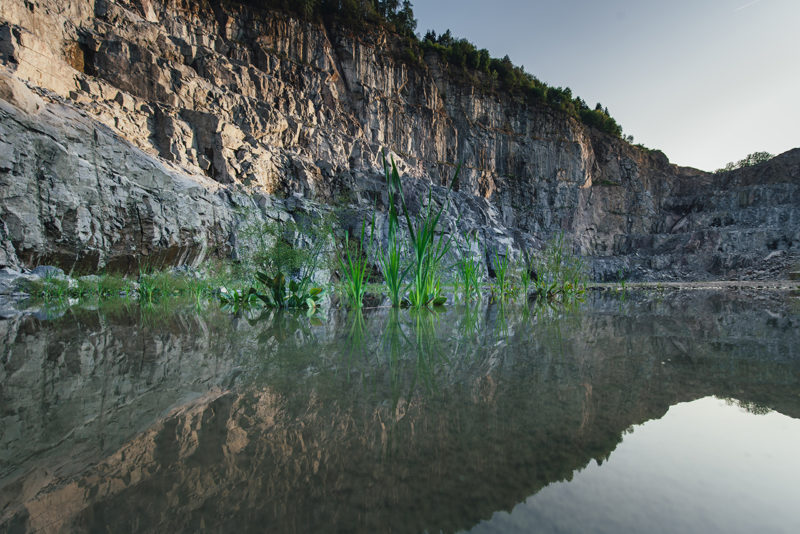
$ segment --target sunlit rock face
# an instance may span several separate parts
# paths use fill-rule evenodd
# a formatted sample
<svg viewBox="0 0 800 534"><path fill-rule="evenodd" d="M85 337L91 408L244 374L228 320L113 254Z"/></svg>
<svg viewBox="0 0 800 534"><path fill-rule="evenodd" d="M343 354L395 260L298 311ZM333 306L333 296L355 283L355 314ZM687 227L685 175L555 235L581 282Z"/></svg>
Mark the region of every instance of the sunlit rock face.
<svg viewBox="0 0 800 534"><path fill-rule="evenodd" d="M598 296L581 313L529 316L491 306L421 318L380 311L366 317L361 338L350 316L334 313L324 326L313 326L303 317L274 316L252 322L226 315L189 312L165 318L144 313L77 311L54 322L41 322L31 316L0 322L1 435L0 444L0 526L32 532L173 530L314 531L341 524L368 531L392 524L398 532L456 531L516 505L552 481L566 479L593 459L606 461L630 426L661 417L675 403L716 395L796 417L800 415L797 393L800 362L794 306L780 297L763 299L754 307L752 295L688 293L655 301Z"/></svg>
<svg viewBox="0 0 800 534"><path fill-rule="evenodd" d="M35 88L38 95L20 97L26 88L0 90L2 121L0 148L0 261L7 265L49 262L88 268L130 262L131 254L154 253L173 263L195 263L210 254L225 254L234 237L233 210L252 203L266 213L265 203L233 199L229 192L244 190L329 204L356 203L367 209L386 202L380 175L382 151L391 152L410 181L449 186L456 162L462 164L451 221L459 220L463 230L478 229L490 248L530 249L558 231L573 237L576 250L588 257L595 278L753 278L781 276L797 255L800 154L795 151L756 170L719 177L669 164L661 152L643 150L586 127L549 109L489 91L442 66L434 55L410 64L397 38L374 30L362 34L243 7L234 2L138 0L60 2L53 0L5 0L0 8L0 56L8 86L20 79Z"/></svg>

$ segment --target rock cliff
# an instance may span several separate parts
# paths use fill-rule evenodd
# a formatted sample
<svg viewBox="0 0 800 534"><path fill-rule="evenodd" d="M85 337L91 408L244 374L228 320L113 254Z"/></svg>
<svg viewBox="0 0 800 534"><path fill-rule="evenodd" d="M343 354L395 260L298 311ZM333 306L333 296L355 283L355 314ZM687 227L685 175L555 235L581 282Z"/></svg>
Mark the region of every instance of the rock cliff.
<svg viewBox="0 0 800 534"><path fill-rule="evenodd" d="M52 0L5 0L0 8L0 115L0 263L7 265L50 263L85 270L130 265L138 254L154 255L174 263L196 263L210 254L226 254L235 243L236 209L251 204L265 217L290 218L295 206L357 204L366 209L384 200L380 172L382 151L391 151L413 190L449 185L456 161L463 165L450 220L479 230L490 248L532 248L556 232L565 232L590 263L595 279L612 279L620 275L639 279L781 277L798 256L800 237L800 149L760 166L719 176L671 165L662 153L638 148L579 123L555 111L482 88L483 84L443 66L434 55L410 62L397 37L375 29L358 33L330 24L302 22L282 14L218 0L87 0L65 3Z"/></svg>

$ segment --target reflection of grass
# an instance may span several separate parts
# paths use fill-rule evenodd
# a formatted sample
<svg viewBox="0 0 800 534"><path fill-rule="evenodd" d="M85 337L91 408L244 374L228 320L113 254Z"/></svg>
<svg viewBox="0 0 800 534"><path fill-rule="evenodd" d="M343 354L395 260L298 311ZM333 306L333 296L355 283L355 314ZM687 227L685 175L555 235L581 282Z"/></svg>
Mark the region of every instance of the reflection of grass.
<svg viewBox="0 0 800 534"><path fill-rule="evenodd" d="M348 340L349 353L351 357L360 356L365 353L366 343L366 322L361 308L357 307L350 310L347 317L348 329L347 341Z"/></svg>
<svg viewBox="0 0 800 534"><path fill-rule="evenodd" d="M401 367L401 358L404 353L407 341L401 327L399 316L399 309L393 308L389 313L386 325L381 339L383 352L388 356L386 361L390 377L391 401L392 411L396 410L402 394Z"/></svg>
<svg viewBox="0 0 800 534"><path fill-rule="evenodd" d="M506 303L503 299L499 299L496 304L492 306L496 309L495 322L495 331L502 340L508 338L509 330L506 314Z"/></svg>
<svg viewBox="0 0 800 534"><path fill-rule="evenodd" d="M461 336L472 338L477 334L478 316L477 307L472 307L468 302L463 309L463 315L459 323Z"/></svg>
<svg viewBox="0 0 800 534"><path fill-rule="evenodd" d="M449 363L449 359L441 350L437 341L436 334L437 319L438 313L427 309L420 309L412 311L413 327L417 352L415 375L425 386L427 390L432 392L437 390L437 384L435 379L437 367Z"/></svg>
<svg viewBox="0 0 800 534"><path fill-rule="evenodd" d="M282 387L293 387L294 382L310 380L319 388L331 393L344 390L360 399L369 398L379 404L387 417L380 420L388 434L411 406L421 406L450 394L454 387L472 387L476 379L492 374L508 358L525 357L532 346L555 357L562 349L561 333L567 338L581 325L563 321L568 317L560 305L548 306L531 301L528 310L530 322L525 322L525 305L511 302L490 304L488 308L472 302L440 311L388 308L364 311L360 309L331 311L334 324L312 329L304 316L269 310L251 321L252 331L239 328L231 335L231 342L247 348L242 354L248 354L247 381L258 379L274 385L278 379ZM247 339L255 337L250 332L258 336L258 344ZM563 350L570 350L565 338Z"/></svg>
<svg viewBox="0 0 800 534"><path fill-rule="evenodd" d="M533 269L530 259L526 253L525 255L521 256L518 262L517 267L519 271L519 276L523 295L527 300L527 297L532 280L531 274Z"/></svg>
<svg viewBox="0 0 800 534"><path fill-rule="evenodd" d="M160 300L155 303L149 302L141 302L137 308L139 313L140 321L143 326L155 327L168 321L175 313L175 307L172 302L165 300Z"/></svg>

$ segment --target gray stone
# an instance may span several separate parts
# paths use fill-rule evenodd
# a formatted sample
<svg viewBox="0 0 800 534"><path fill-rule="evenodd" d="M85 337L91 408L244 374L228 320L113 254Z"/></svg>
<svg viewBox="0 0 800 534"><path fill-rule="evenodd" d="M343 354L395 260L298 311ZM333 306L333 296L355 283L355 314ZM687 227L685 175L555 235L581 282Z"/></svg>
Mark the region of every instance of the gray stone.
<svg viewBox="0 0 800 534"><path fill-rule="evenodd" d="M5 64L0 83L0 267L52 263L67 270L136 269L144 257L155 263L196 265L210 255L231 255L239 207L252 205L275 220L290 222L294 212L315 202L339 207L357 204L362 216L387 206L381 163L383 153L396 160L415 210L434 184L433 198L442 200L459 161L463 165L444 227L478 233L488 249L534 252L556 233L565 233L598 280L613 280L621 268L633 279L785 277L798 256L800 233L800 149L758 166L721 175L671 165L663 153L642 149L585 126L543 105L524 103L450 75L434 53L413 66L400 59L404 43L382 32L353 33L222 2L212 10L188 10L162 0L104 2L41 0L3 0L0 13L0 60Z"/></svg>
<svg viewBox="0 0 800 534"><path fill-rule="evenodd" d="M40 265L31 270L29 273L40 278L52 278L67 279L66 275L62 269L54 266L46 266Z"/></svg>

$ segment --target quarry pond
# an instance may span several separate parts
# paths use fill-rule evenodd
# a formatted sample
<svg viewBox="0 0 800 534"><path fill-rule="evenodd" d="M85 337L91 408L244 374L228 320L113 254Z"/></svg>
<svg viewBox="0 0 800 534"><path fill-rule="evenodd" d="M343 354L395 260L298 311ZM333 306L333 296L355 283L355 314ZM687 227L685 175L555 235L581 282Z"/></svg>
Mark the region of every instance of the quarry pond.
<svg viewBox="0 0 800 534"><path fill-rule="evenodd" d="M800 301L786 291L589 291L585 302L557 308L518 304L455 304L435 312L367 308L361 314L332 309L317 319L271 311L260 317L226 313L213 306L201 310L128 307L21 316L0 321L0 532L800 532L796 485L800 477Z"/></svg>

